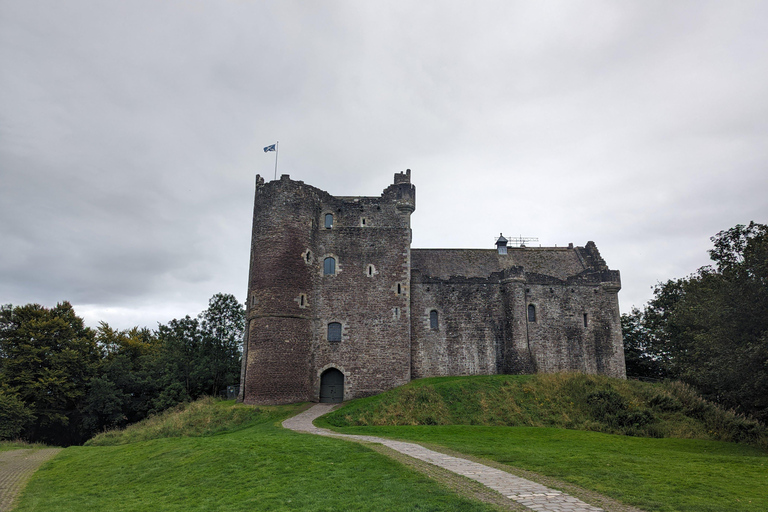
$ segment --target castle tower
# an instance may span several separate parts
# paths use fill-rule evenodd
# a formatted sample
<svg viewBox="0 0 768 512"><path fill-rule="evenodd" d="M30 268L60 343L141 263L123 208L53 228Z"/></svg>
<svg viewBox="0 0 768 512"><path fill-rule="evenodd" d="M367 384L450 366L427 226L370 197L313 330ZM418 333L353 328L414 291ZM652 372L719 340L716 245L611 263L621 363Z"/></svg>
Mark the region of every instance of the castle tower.
<svg viewBox="0 0 768 512"><path fill-rule="evenodd" d="M312 312L308 300L313 288L313 254L307 255L307 248L312 245L316 212L313 189L284 175L278 180L267 183L257 175L254 207L251 252L246 315L246 330L241 377L241 400L249 404L291 403L309 400L311 396L310 373L312 329Z"/></svg>
<svg viewBox="0 0 768 512"><path fill-rule="evenodd" d="M244 348L240 400L252 404L271 404L304 401L336 401L375 394L410 381L410 216L415 208L415 190L408 171L395 174L394 182L378 197L336 197L284 175L280 180L265 183L258 177L254 209L247 317L248 323Z"/></svg>

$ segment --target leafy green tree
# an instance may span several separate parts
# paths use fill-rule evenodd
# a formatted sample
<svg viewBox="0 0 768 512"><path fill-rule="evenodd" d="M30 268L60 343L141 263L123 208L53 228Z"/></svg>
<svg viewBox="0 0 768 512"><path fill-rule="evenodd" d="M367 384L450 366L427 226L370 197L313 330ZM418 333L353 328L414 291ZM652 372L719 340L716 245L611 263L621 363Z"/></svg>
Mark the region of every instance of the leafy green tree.
<svg viewBox="0 0 768 512"><path fill-rule="evenodd" d="M77 427L79 422L81 401L87 392L89 380L96 374L99 361L99 351L92 332L75 313L69 302L63 302L50 309L36 304L14 307L9 305L0 308L0 384L12 394L18 397L34 415L34 421L25 428L24 436L31 440L38 440L59 444L72 444L78 442L80 437Z"/></svg>
<svg viewBox="0 0 768 512"><path fill-rule="evenodd" d="M707 398L768 423L768 226L752 222L748 226L738 225L711 238L714 248L709 251L715 267L703 267L691 276L658 285L654 291L654 297L640 314L627 315L623 318L625 345L629 347L628 364L635 364L633 349L637 348L649 358L661 363L666 376L680 379L693 385Z"/></svg>
<svg viewBox="0 0 768 512"><path fill-rule="evenodd" d="M162 374L162 388L174 390L172 398L177 403L196 398L202 394L202 386L200 380L204 377L205 369L200 356L202 351L202 334L198 320L187 316L181 319L173 319L165 325L159 325L157 333L162 347L159 362ZM155 406L156 411L166 407L169 399L167 398Z"/></svg>
<svg viewBox="0 0 768 512"><path fill-rule="evenodd" d="M24 428L35 420L34 414L31 411L18 396L0 390L0 440L11 440L19 438Z"/></svg>
<svg viewBox="0 0 768 512"><path fill-rule="evenodd" d="M135 327L131 329L119 331L113 329L107 324L102 322L96 330L96 339L104 354L99 376L113 383L122 396L122 417L115 426L132 423L145 418L154 407L154 401L162 390L163 384L158 366L162 348L158 337L149 329ZM88 397L92 400L97 400L98 394ZM106 426L114 426L98 423L100 429Z"/></svg>
<svg viewBox="0 0 768 512"><path fill-rule="evenodd" d="M174 319L164 325L158 326L158 336L162 349L162 353L159 362L163 379L163 388L155 404L155 410L160 410L170 405L205 395L215 395L225 386L238 383L240 370L240 344L242 339L244 324L244 307L230 294L216 294L209 300L209 307L195 319L188 316L182 319Z"/></svg>
<svg viewBox="0 0 768 512"><path fill-rule="evenodd" d="M233 295L217 293L209 301L209 307L199 315L203 337L203 351L208 371L205 394L214 395L226 386L237 384L240 374L241 345L243 336L245 320L245 313L243 305L239 303Z"/></svg>
<svg viewBox="0 0 768 512"><path fill-rule="evenodd" d="M621 321L627 377L648 380L660 380L670 376L668 356L652 331L647 327L644 312L634 307L630 313L621 315Z"/></svg>

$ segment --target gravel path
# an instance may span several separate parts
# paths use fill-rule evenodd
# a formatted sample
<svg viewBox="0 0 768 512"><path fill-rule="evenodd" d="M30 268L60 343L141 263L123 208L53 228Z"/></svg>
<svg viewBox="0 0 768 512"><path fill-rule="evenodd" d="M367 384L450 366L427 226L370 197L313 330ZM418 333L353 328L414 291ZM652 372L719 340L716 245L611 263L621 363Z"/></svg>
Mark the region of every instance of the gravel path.
<svg viewBox="0 0 768 512"><path fill-rule="evenodd" d="M56 448L48 449L20 449L0 452L0 512L10 511L14 500L23 488L31 475L45 462L57 454L62 449Z"/></svg>
<svg viewBox="0 0 768 512"><path fill-rule="evenodd" d="M417 444L371 436L339 434L313 425L313 420L331 411L336 404L317 404L303 412L282 422L284 427L296 431L341 438L362 442L381 444L393 450L447 470L475 481L499 493L518 504L533 510L543 512L604 512L604 509L588 504L561 491L549 488L543 485L520 477L497 468L466 459L448 455L425 448Z"/></svg>

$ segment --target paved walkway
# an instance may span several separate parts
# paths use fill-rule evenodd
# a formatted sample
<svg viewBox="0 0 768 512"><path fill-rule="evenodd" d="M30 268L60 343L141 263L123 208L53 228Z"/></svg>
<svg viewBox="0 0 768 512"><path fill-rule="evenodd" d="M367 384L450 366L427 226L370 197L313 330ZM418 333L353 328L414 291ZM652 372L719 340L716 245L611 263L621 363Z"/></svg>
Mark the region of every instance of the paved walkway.
<svg viewBox="0 0 768 512"><path fill-rule="evenodd" d="M45 462L62 450L54 447L49 449L23 449L4 451L0 452L0 512L10 511L14 500L18 494L23 488L31 475Z"/></svg>
<svg viewBox="0 0 768 512"><path fill-rule="evenodd" d="M313 420L329 412L336 404L318 404L305 411L283 422L284 427L292 430L326 436L350 439L356 441L378 443L404 454L437 466L474 480L535 511L548 512L603 512L603 509L585 503L560 491L554 490L495 468L464 459L433 451L416 444L371 436L339 434L313 425Z"/></svg>

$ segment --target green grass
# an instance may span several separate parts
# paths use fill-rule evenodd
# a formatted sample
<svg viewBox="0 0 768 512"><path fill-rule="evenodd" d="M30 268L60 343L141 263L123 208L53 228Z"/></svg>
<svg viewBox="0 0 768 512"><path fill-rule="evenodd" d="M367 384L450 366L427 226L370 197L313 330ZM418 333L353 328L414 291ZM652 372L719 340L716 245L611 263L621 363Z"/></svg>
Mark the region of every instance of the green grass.
<svg viewBox="0 0 768 512"><path fill-rule="evenodd" d="M14 441L0 441L0 452L4 451L8 451L22 449L35 449L50 448L52 447L41 443L29 443L19 440Z"/></svg>
<svg viewBox="0 0 768 512"><path fill-rule="evenodd" d="M449 449L550 476L606 495L649 511L689 511L694 512L739 511L762 512L768 509L768 451L742 444L686 439L651 439L554 428L461 426L390 426L334 428L340 432L397 438Z"/></svg>
<svg viewBox="0 0 768 512"><path fill-rule="evenodd" d="M647 437L669 437L747 442L768 448L768 428L755 421L734 414L701 399L690 387L678 382L654 384L581 374L540 374L520 376L505 375L422 379L383 394L355 401L327 416L326 423L332 426L436 425L466 425L554 427Z"/></svg>
<svg viewBox="0 0 768 512"><path fill-rule="evenodd" d="M297 412L297 406L259 408L258 418L252 418L247 426L239 424L236 431L211 435L171 437L107 446L69 447L42 467L32 478L14 512L81 511L281 511L296 510L319 511L343 510L484 511L493 509L480 503L461 498L428 478L360 444L289 431L278 425L283 419ZM209 410L227 405L209 404L203 408Z"/></svg>
<svg viewBox="0 0 768 512"><path fill-rule="evenodd" d="M654 385L588 376L546 375L424 379L378 396L351 402L316 423L345 432L406 439L526 469L603 494L648 511L738 511L754 512L768 510L768 450L763 447L764 427L705 403L688 388L676 384ZM345 510L490 510L489 506L463 499L433 481L359 444L284 430L278 424L301 406L251 408L207 399L158 416L124 430L105 433L84 447L69 447L35 473L15 511L46 511ZM621 436L598 431L628 431L637 435L676 436L688 439ZM653 420L636 426L626 419L638 417ZM752 444L712 441L726 438L747 440Z"/></svg>
<svg viewBox="0 0 768 512"><path fill-rule="evenodd" d="M111 430L100 434L86 442L86 446L108 446L126 444L153 439L176 437L196 437L210 435L222 432L230 432L249 425L263 416L263 411L254 407L236 404L234 400L222 401L207 397L188 404L183 404L140 422L122 429Z"/></svg>
<svg viewBox="0 0 768 512"><path fill-rule="evenodd" d="M343 433L363 434L410 440L480 457L566 481L649 511L768 511L768 454L765 427L703 401L689 388L679 383L651 384L596 376L559 374L555 375L501 376L422 379L380 395L354 401L315 422ZM741 444L716 440L742 441Z"/></svg>

